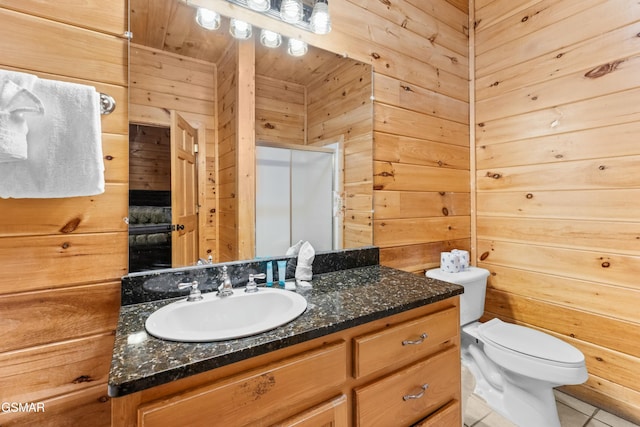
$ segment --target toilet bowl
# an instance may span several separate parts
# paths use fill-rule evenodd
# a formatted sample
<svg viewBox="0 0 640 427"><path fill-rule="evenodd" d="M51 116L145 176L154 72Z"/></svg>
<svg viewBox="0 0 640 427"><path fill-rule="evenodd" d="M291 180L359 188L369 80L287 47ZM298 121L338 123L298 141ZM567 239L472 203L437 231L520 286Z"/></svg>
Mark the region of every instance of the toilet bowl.
<svg viewBox="0 0 640 427"><path fill-rule="evenodd" d="M477 322L484 310L484 301L488 271L480 268L472 267L461 273L447 273L437 268L426 272L428 277L462 285L466 289L461 298L461 351L462 365L471 371L475 380L474 392L484 399L491 408L520 427L560 427L553 388L558 386L584 383L588 377L584 356L579 350L567 343L550 335L534 329L504 322L496 318L483 323Z"/></svg>

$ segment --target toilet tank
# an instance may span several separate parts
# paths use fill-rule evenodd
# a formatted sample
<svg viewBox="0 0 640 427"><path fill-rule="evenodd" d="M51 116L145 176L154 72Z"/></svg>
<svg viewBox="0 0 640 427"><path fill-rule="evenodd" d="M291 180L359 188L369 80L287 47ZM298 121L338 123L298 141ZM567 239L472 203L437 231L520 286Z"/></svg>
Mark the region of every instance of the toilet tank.
<svg viewBox="0 0 640 427"><path fill-rule="evenodd" d="M460 322L461 326L471 323L480 319L484 311L484 307L486 290L487 279L489 275L489 271L485 269L476 267L471 267L459 273L451 273L445 272L439 268L429 270L425 273L427 277L444 281L464 286L464 292L460 297Z"/></svg>

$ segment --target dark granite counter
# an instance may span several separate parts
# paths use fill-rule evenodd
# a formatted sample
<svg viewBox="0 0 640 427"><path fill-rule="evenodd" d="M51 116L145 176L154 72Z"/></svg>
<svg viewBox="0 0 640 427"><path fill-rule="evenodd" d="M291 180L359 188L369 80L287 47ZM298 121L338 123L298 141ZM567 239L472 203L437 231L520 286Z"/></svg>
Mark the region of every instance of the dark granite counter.
<svg viewBox="0 0 640 427"><path fill-rule="evenodd" d="M354 268L314 275L311 289L298 291L307 299L308 307L302 315L293 321L276 329L250 337L219 342L197 343L184 343L161 340L146 334L144 324L148 316L158 308L178 299L139 303L122 307L117 329L111 369L108 382L110 397L122 396L145 389L320 337L461 294L464 289L460 286L377 265Z"/></svg>

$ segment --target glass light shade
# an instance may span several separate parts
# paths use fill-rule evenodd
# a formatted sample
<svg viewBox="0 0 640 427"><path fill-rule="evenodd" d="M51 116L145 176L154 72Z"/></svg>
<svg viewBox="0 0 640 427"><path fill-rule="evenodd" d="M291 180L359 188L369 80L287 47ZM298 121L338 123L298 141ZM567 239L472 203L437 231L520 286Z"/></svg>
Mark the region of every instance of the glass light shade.
<svg viewBox="0 0 640 427"><path fill-rule="evenodd" d="M289 39L287 51L290 55L295 56L302 56L306 54L308 50L307 43L300 40L294 39Z"/></svg>
<svg viewBox="0 0 640 427"><path fill-rule="evenodd" d="M272 48L276 48L280 46L282 42L282 38L280 34L266 29L261 30L260 40L261 44L267 47Z"/></svg>
<svg viewBox="0 0 640 427"><path fill-rule="evenodd" d="M196 22L202 27L209 30L216 30L220 28L221 17L217 12L204 8L198 8L196 15Z"/></svg>
<svg viewBox="0 0 640 427"><path fill-rule="evenodd" d="M230 26L229 31L232 36L237 39L245 40L251 37L252 33L252 28L250 24L244 21L232 18L230 21Z"/></svg>
<svg viewBox="0 0 640 427"><path fill-rule="evenodd" d="M247 0L247 4L250 9L262 12L268 11L271 7L270 0Z"/></svg>
<svg viewBox="0 0 640 427"><path fill-rule="evenodd" d="M328 8L328 4L321 0L317 0L315 4L310 18L310 27L313 32L317 34L328 34L331 30L331 22Z"/></svg>
<svg viewBox="0 0 640 427"><path fill-rule="evenodd" d="M280 15L282 20L288 23L298 23L302 21L303 13L303 6L301 0L283 0L280 7Z"/></svg>

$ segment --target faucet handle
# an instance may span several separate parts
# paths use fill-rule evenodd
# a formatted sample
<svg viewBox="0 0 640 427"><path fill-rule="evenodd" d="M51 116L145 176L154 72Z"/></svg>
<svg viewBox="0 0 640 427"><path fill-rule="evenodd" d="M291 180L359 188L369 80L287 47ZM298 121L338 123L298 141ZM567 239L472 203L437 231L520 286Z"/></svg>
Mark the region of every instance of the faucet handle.
<svg viewBox="0 0 640 427"><path fill-rule="evenodd" d="M193 280L195 281L190 282L180 283L178 285L178 289L183 290L181 289L191 288L191 290L189 296L187 297L187 301L190 302L197 301L203 299L203 298L199 289L198 288L199 284L198 281Z"/></svg>
<svg viewBox="0 0 640 427"><path fill-rule="evenodd" d="M257 274L249 274L249 280L244 291L250 293L259 291L258 290L257 285L254 280L254 279L259 278L257 279L262 279L266 278L266 274L264 273L261 273Z"/></svg>

